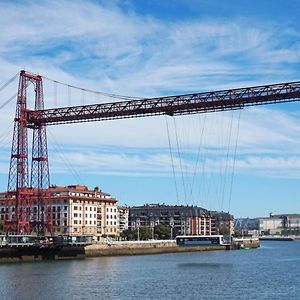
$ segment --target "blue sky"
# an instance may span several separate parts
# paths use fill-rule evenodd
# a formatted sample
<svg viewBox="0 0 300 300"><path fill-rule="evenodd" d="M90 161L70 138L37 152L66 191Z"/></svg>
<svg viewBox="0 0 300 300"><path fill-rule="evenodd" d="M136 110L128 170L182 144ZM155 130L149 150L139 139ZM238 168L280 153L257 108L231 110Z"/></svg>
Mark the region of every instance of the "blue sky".
<svg viewBox="0 0 300 300"><path fill-rule="evenodd" d="M298 18L300 11L300 1L202 1L198 0L148 1L0 1L0 86L22 68L62 82L104 92L142 97L205 91L236 87L299 80L300 32ZM121 204L133 205L147 203L156 203L200 205L210 209L230 211L237 217L266 215L270 212L277 213L300 212L300 191L299 187L300 169L300 114L299 103L245 109L241 112L229 112L173 118L159 117L48 127L49 157L52 183L62 185L81 183L91 187L98 186L118 199ZM45 101L47 107L75 105L116 100L72 90L44 79ZM13 101L0 111L0 190L6 190L14 107ZM0 93L0 105L17 91L17 81ZM173 159L172 165L168 140L167 123ZM31 93L27 100L32 107Z"/></svg>

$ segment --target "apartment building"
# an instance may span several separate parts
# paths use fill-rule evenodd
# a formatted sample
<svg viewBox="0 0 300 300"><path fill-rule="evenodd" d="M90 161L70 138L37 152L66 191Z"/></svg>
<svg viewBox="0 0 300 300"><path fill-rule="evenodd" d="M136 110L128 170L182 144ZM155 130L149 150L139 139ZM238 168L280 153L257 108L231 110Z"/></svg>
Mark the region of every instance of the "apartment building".
<svg viewBox="0 0 300 300"><path fill-rule="evenodd" d="M233 235L234 233L234 219L233 215L229 214L228 212L218 211L210 211L211 216L214 224L213 225L213 230L214 234Z"/></svg>
<svg viewBox="0 0 300 300"><path fill-rule="evenodd" d="M145 204L147 205L130 207L129 212L129 223L130 229L134 230L139 227L147 227L154 228L157 224L162 224L170 226L172 233L172 238L178 235L209 235L213 234L212 229L213 223L209 212L205 209L194 206L171 206L163 204Z"/></svg>
<svg viewBox="0 0 300 300"><path fill-rule="evenodd" d="M79 185L70 185L65 187L61 186L54 186L50 187L50 198L52 206L54 235L92 235L98 240L104 237L119 237L119 217L117 204L117 200L110 195L101 191L98 187L90 191L87 186ZM5 201L6 193L0 193L0 219L4 220L4 214L6 205L12 205L13 201ZM11 219L14 212L14 206L9 207L9 213L8 218ZM32 206L32 211L33 213L36 209L35 205Z"/></svg>
<svg viewBox="0 0 300 300"><path fill-rule="evenodd" d="M125 206L118 206L119 221L120 231L121 232L122 232L128 229L129 221L129 208Z"/></svg>
<svg viewBox="0 0 300 300"><path fill-rule="evenodd" d="M260 235L299 235L300 233L300 214L284 214L276 215L270 214L270 216L269 217L257 218L257 219L259 223L259 231Z"/></svg>

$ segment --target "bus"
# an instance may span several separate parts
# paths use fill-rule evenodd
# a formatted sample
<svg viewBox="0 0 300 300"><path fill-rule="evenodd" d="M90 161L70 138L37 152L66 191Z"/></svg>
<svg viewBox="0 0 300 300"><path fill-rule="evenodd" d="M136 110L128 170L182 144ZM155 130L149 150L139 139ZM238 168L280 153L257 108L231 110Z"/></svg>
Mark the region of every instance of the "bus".
<svg viewBox="0 0 300 300"><path fill-rule="evenodd" d="M201 235L187 235L183 236L176 236L176 244L179 246L202 246L219 245L223 245L224 243L223 235L205 235L207 236Z"/></svg>

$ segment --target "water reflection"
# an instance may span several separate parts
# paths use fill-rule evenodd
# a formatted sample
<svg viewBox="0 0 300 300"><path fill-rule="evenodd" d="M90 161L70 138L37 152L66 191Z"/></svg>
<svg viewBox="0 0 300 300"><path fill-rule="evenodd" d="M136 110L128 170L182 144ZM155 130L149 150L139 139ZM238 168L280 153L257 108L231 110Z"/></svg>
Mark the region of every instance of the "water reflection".
<svg viewBox="0 0 300 300"><path fill-rule="evenodd" d="M300 248L300 243L266 242L265 246L258 250L240 251L223 251L184 253L160 255L140 256L107 257L68 261L62 261L16 264L6 264L0 265L0 299L123 299L236 299L299 299L300 291L300 262L299 258Z"/></svg>

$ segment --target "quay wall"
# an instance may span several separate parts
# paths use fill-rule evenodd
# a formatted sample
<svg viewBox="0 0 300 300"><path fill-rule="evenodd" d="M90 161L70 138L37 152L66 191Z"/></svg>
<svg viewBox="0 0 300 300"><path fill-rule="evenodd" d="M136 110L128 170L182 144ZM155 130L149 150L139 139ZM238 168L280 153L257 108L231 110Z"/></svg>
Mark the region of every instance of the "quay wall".
<svg viewBox="0 0 300 300"><path fill-rule="evenodd" d="M221 245L211 246L181 246L177 246L175 241L171 241L167 241L133 242L125 242L103 243L99 243L91 245L85 247L85 256L88 257L111 256L134 255L160 254L167 253L191 252L198 251L224 250L226 250L226 246Z"/></svg>
<svg viewBox="0 0 300 300"><path fill-rule="evenodd" d="M80 258L84 258L84 254L85 254L83 246L75 246L77 247L69 246L64 246L60 247L52 246L46 246L44 247L40 245L27 245L29 246L18 247L14 247L6 246L0 247L0 263L15 262L35 261L48 260L76 259Z"/></svg>
<svg viewBox="0 0 300 300"><path fill-rule="evenodd" d="M225 250L243 249L245 245L248 248L255 248L259 247L259 241L248 240L239 241L229 245L192 246L177 246L175 241L166 240L164 241L148 241L122 242L100 243L84 246L57 246L49 245L45 246L41 245L32 245L21 247L9 247L11 246L0 247L0 263L11 262L37 261L46 260L75 259L87 257L115 256L136 255L158 254L202 251Z"/></svg>

